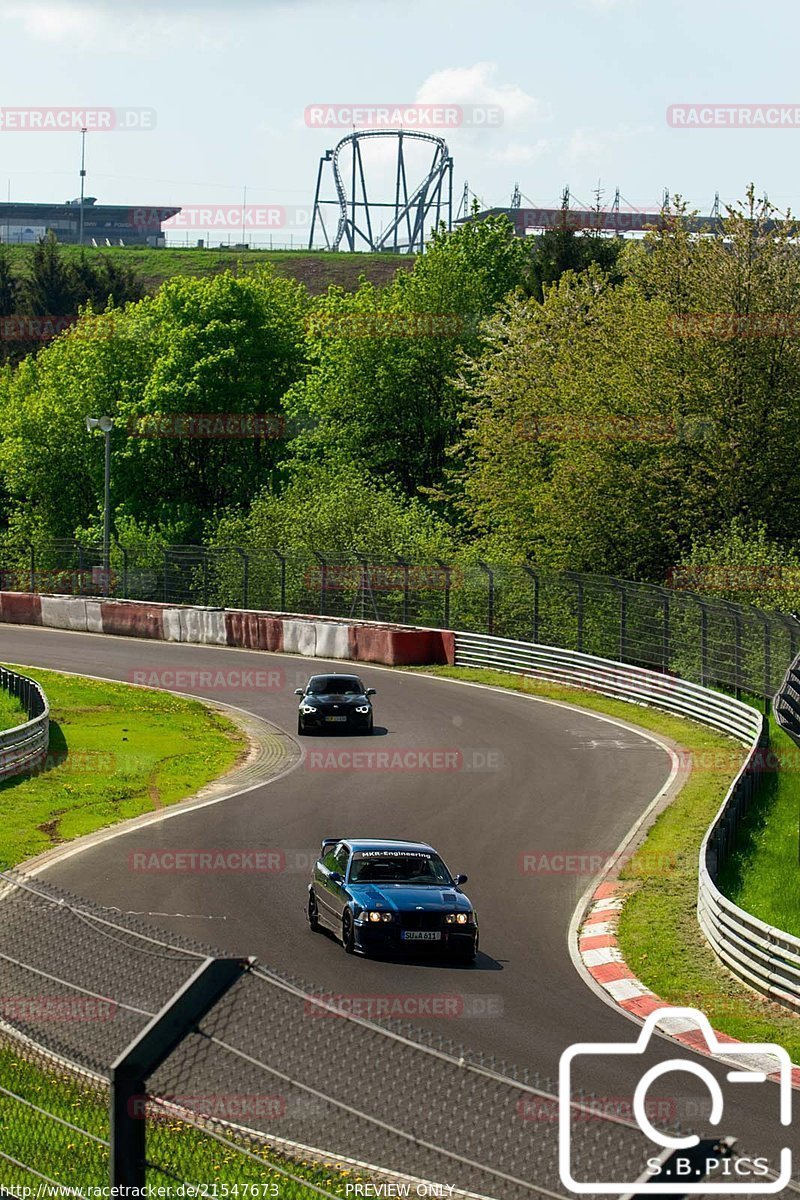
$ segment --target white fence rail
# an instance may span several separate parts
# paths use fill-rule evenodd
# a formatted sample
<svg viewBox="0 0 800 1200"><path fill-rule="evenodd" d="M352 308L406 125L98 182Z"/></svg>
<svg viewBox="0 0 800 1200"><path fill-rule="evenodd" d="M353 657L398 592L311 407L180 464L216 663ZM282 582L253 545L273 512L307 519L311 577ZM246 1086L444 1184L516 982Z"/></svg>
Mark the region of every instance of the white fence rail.
<svg viewBox="0 0 800 1200"><path fill-rule="evenodd" d="M717 884L719 873L734 850L738 830L752 799L764 762L768 734L764 717L754 708L725 694L664 674L584 654L541 645L468 633L455 633L455 661L457 666L489 668L522 674L579 687L661 709L707 724L747 744L748 754L706 836L700 850L697 911L700 927L718 957L741 982L800 1012L800 939L761 921L725 898ZM800 732L800 688L798 692L797 709Z"/></svg>
<svg viewBox="0 0 800 1200"><path fill-rule="evenodd" d="M0 779L4 779L34 768L40 764L46 756L49 743L49 704L41 687L34 681L5 668L0 668L0 688L19 699L29 718L25 723L0 732Z"/></svg>

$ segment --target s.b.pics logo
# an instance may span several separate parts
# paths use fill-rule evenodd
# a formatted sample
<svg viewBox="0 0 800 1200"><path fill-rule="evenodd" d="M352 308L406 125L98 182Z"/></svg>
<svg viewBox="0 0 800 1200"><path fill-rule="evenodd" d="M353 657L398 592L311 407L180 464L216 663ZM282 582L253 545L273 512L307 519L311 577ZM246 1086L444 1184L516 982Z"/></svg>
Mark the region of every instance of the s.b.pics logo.
<svg viewBox="0 0 800 1200"><path fill-rule="evenodd" d="M559 1075L559 1164L562 1183L576 1194L679 1196L723 1194L752 1196L779 1193L791 1182L792 1156L789 1146L784 1146L777 1157L737 1157L730 1152L733 1139L722 1135L740 1132L725 1126L725 1096L717 1077L705 1066L689 1058L666 1058L641 1073L632 1098L632 1114L639 1128L652 1145L643 1174L637 1179L576 1179L576 1160L572 1144L576 1129L573 1114L576 1072L580 1072L581 1060L642 1055L660 1047L659 1041L650 1044L657 1026L674 1033L696 1029L709 1057L717 1059L726 1071L726 1083L746 1089L746 1096L763 1111L773 1111L776 1127L791 1125L792 1067L787 1050L775 1044L720 1043L704 1014L692 1008L662 1008L649 1015L636 1042L619 1043L579 1043L568 1048L561 1057ZM655 1083L661 1093L679 1083L681 1073L699 1079L708 1093L711 1109L702 1124L710 1126L714 1136L702 1138L695 1133L681 1135L655 1127L647 1095Z"/></svg>

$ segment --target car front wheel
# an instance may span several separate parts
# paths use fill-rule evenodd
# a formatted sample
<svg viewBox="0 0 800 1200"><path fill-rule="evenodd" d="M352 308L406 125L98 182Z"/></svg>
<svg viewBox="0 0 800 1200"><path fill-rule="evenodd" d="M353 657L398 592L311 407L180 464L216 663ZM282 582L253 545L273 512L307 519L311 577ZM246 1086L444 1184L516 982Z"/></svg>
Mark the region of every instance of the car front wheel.
<svg viewBox="0 0 800 1200"><path fill-rule="evenodd" d="M342 943L346 953L351 954L355 954L355 934L354 929L353 916L349 909L345 909L342 920Z"/></svg>
<svg viewBox="0 0 800 1200"><path fill-rule="evenodd" d="M313 932L319 932L321 928L320 924L316 898L312 889L309 894L307 909L307 918L309 929Z"/></svg>

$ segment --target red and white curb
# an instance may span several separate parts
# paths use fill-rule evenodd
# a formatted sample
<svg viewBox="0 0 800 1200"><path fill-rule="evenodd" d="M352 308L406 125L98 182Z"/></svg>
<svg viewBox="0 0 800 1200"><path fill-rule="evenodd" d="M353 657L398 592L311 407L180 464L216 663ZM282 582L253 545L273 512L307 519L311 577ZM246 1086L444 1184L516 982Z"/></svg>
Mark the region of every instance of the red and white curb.
<svg viewBox="0 0 800 1200"><path fill-rule="evenodd" d="M606 881L597 886L592 895L578 935L578 954L585 970L597 986L604 991L613 1003L634 1018L642 1021L658 1009L675 1007L662 999L638 978L625 962L620 944L616 935L620 914L631 889L620 882ZM701 1031L686 1017L677 1017L659 1020L659 1029L688 1050L719 1060L719 1054L712 1054ZM749 1069L763 1071L776 1082L779 1077L774 1071L775 1059L764 1056L745 1056L737 1054L735 1062L740 1067L745 1061ZM716 1040L721 1044L744 1045L741 1040L714 1029ZM800 1091L800 1066L792 1065L792 1086Z"/></svg>

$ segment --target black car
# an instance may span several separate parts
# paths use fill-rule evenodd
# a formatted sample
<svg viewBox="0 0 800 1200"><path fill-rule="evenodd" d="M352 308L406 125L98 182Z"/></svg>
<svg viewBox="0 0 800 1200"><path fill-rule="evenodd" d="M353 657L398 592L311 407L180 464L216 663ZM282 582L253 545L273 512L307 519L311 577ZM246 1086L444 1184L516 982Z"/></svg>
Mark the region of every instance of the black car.
<svg viewBox="0 0 800 1200"><path fill-rule="evenodd" d="M298 713L298 734L302 735L312 730L346 731L351 730L371 734L373 730L373 711L370 697L375 694L375 688L366 688L358 675L335 674L313 675L304 688L296 689L295 694L301 697Z"/></svg>
<svg viewBox="0 0 800 1200"><path fill-rule="evenodd" d="M348 954L428 948L463 963L473 962L478 950L478 920L472 904L460 888L467 880L466 874L453 877L437 852L425 843L390 840L325 838L309 887L307 921L313 932L325 927L339 937Z"/></svg>

